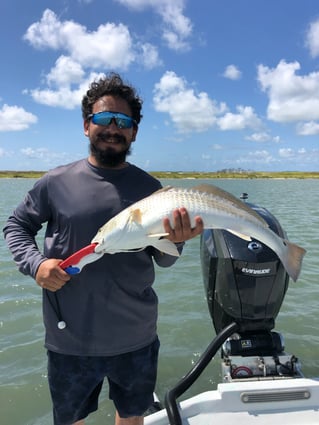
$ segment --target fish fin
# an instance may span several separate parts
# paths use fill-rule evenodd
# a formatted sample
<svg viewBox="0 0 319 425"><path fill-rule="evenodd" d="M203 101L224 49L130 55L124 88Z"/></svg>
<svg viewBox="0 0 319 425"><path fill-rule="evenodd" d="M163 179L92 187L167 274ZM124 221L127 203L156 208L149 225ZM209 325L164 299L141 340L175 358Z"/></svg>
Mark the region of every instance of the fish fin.
<svg viewBox="0 0 319 425"><path fill-rule="evenodd" d="M134 222L140 225L142 222L142 214L141 210L137 208L138 209L134 209L130 212L129 221L130 222Z"/></svg>
<svg viewBox="0 0 319 425"><path fill-rule="evenodd" d="M235 203L235 204L239 203L239 202L244 204L250 212L250 207L246 204L241 201L235 196L230 193L214 185L210 184L199 184L201 185L194 186L192 189L196 191L215 195L215 196L219 196Z"/></svg>
<svg viewBox="0 0 319 425"><path fill-rule="evenodd" d="M177 249L175 244L169 240L164 238L165 239L159 239L152 241L151 245L160 251L164 253L168 254L172 256L178 257L181 255L180 254Z"/></svg>
<svg viewBox="0 0 319 425"><path fill-rule="evenodd" d="M153 233L146 235L151 238L161 238L165 237L169 235L169 233Z"/></svg>
<svg viewBox="0 0 319 425"><path fill-rule="evenodd" d="M299 246L284 239L283 238L283 242L288 249L285 258L280 258L287 272L294 282L298 279L301 270L302 260L306 252L306 250Z"/></svg>
<svg viewBox="0 0 319 425"><path fill-rule="evenodd" d="M226 229L228 232L246 241L250 241L252 240L250 236L235 231L230 229Z"/></svg>

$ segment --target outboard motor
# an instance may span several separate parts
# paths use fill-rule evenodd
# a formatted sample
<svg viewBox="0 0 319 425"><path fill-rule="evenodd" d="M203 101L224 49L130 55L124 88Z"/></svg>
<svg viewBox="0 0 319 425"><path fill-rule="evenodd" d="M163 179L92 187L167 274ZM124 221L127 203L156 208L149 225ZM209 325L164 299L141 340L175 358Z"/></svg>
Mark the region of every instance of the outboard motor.
<svg viewBox="0 0 319 425"><path fill-rule="evenodd" d="M284 344L282 336L276 332L272 331L288 287L289 277L275 252L258 240L247 241L225 230L217 229L207 229L202 234L200 251L203 277L209 311L217 334L231 323L236 322L238 326L238 331L224 342L222 349L224 381L247 377L286 374L294 374L296 370L296 364L291 365L291 357L287 358L284 352ZM277 219L266 209L253 204L247 204L266 221L271 229L281 237L286 238L285 233ZM284 356L284 368L280 356ZM243 194L241 198L246 198L248 194Z"/></svg>
<svg viewBox="0 0 319 425"><path fill-rule="evenodd" d="M209 311L213 321L216 333L234 320L239 324L242 331L272 330L274 326L275 319L281 307L288 285L289 277L278 257L270 248L256 240L246 241L225 230L215 229L208 229L203 232L201 240L201 254L202 270ZM254 210L267 222L270 228L282 238L286 237L277 219L267 210L252 204L247 204Z"/></svg>

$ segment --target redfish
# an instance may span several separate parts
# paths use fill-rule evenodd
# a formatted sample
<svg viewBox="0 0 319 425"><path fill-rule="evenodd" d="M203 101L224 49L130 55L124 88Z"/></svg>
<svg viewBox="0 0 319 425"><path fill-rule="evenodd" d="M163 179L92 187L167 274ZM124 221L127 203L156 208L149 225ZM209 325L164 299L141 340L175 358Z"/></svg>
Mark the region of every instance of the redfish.
<svg viewBox="0 0 319 425"><path fill-rule="evenodd" d="M183 207L187 209L192 225L195 225L195 216L201 216L205 228L224 229L244 239L249 241L253 238L265 244L275 252L283 264L290 277L296 282L301 270L302 260L306 252L303 248L280 237L270 229L266 221L246 204L231 194L213 185L203 185L191 188L184 188L168 186L133 204L116 215L101 228L91 242L97 244L95 253L115 253L141 249L147 246L152 246L164 253L176 256L180 255L174 243L165 238L167 234L163 226L163 218L168 217L172 220L172 214L175 209Z"/></svg>

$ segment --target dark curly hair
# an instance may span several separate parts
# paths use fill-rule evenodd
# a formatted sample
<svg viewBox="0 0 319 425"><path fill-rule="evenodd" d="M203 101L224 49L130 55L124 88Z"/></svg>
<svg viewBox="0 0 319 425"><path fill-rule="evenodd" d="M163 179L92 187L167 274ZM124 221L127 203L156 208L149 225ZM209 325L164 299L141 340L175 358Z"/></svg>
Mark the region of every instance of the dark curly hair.
<svg viewBox="0 0 319 425"><path fill-rule="evenodd" d="M82 115L84 120L87 120L88 115L92 113L94 103L102 97L108 95L118 97L127 101L131 109L133 119L139 124L142 117L141 110L143 101L138 95L135 88L128 84L125 84L119 74L112 72L97 81L92 82L89 89L82 99Z"/></svg>

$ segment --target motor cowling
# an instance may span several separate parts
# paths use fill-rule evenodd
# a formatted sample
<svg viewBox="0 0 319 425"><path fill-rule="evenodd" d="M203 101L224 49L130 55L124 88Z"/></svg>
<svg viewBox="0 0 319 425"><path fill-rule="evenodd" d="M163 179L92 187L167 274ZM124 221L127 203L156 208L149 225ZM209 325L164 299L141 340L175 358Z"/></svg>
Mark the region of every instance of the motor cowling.
<svg viewBox="0 0 319 425"><path fill-rule="evenodd" d="M216 332L220 331L234 321L239 324L241 332L269 331L274 328L275 320L281 307L288 285L289 277L275 252L258 240L246 241L225 230L219 229L205 229L201 236L200 252L202 271L208 307ZM281 237L285 238L285 233L277 219L266 209L253 204L246 203L267 222L270 228Z"/></svg>

